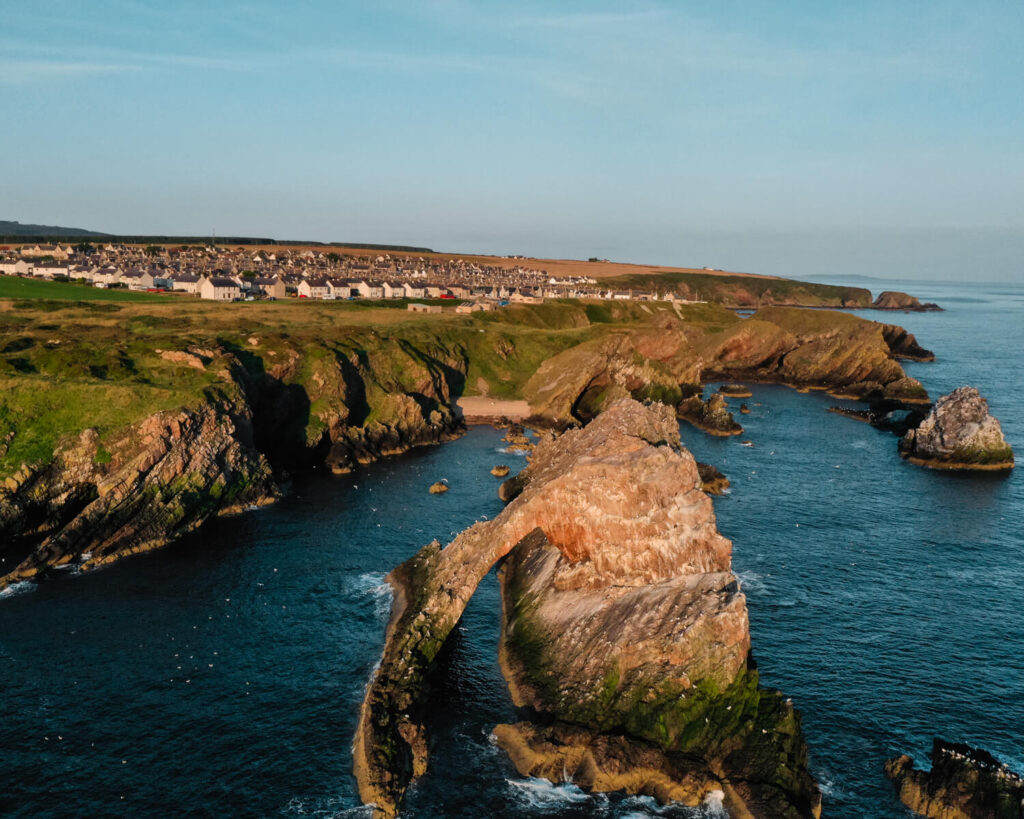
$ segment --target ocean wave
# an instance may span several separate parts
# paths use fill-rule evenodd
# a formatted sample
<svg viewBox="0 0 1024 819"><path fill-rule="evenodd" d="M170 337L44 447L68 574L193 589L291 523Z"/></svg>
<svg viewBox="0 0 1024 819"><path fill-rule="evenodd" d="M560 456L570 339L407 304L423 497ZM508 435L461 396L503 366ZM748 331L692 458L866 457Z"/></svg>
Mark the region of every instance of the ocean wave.
<svg viewBox="0 0 1024 819"><path fill-rule="evenodd" d="M518 801L522 802L524 806L534 810L557 809L564 806L574 804L581 804L591 800L590 796L584 792L577 786L571 783L555 784L548 780L533 777L521 780L506 779L507 785Z"/></svg>
<svg viewBox="0 0 1024 819"><path fill-rule="evenodd" d="M340 819L346 817L371 819L373 812L373 807L365 805L351 805L351 799L339 796L329 796L325 797L293 797L281 810L281 816L296 817L314 817L318 819Z"/></svg>
<svg viewBox="0 0 1024 819"><path fill-rule="evenodd" d="M374 616L381 621L385 621L390 614L393 595L393 591L390 584L386 582L386 574L382 572L367 572L359 575L345 584L345 592L354 597L372 601Z"/></svg>
<svg viewBox="0 0 1024 819"><path fill-rule="evenodd" d="M37 585L31 581L27 580L13 583L4 589L0 591L0 599L5 599L33 591Z"/></svg>

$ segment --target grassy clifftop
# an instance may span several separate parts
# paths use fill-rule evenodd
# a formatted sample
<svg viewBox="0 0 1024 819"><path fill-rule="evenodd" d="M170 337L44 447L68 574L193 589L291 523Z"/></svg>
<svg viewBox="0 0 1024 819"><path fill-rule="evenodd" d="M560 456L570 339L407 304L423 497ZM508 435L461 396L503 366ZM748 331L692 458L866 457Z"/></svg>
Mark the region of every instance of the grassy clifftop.
<svg viewBox="0 0 1024 819"><path fill-rule="evenodd" d="M0 479L23 465L47 462L58 442L95 427L102 438L160 410L197 406L215 392L235 389L228 369L241 363L252 374L267 374L301 388L308 398L307 439L312 440L329 419L317 414L330 403L333 370L351 365L374 374L363 395L347 397L346 408L355 422L388 421L388 393L427 394L431 376L425 360L446 362L455 393L484 393L500 397L518 395L525 380L550 355L587 339L607 325L591 321L583 304L552 304L511 308L491 314L411 314L402 303L282 303L219 305L171 299L122 302L89 302L0 299ZM620 323L645 315L639 308L618 305L599 318Z"/></svg>
<svg viewBox="0 0 1024 819"><path fill-rule="evenodd" d="M868 289L804 282L796 280L681 272L659 272L647 274L634 274L602 280L602 284L623 289L656 290L660 292L672 291L685 298L718 303L734 307L756 307L773 304L813 307L867 308L871 306L871 293Z"/></svg>
<svg viewBox="0 0 1024 819"><path fill-rule="evenodd" d="M0 479L27 465L46 463L59 443L91 428L104 438L160 410L195 407L219 395L230 398L255 381L276 385L267 417L287 418L294 444L314 448L324 431L377 423L395 426L419 406L423 418L459 394L528 399L543 413L558 404L558 416L568 419L582 399L594 405L621 393L668 401L683 383L692 383L713 372L827 386L886 384L903 376L875 323L842 313L767 308L750 321L717 304L671 305L666 303L553 301L538 305L513 305L487 314L410 314L402 302L249 303L222 305L166 297L119 302L0 299ZM807 365L793 373L777 371L782 356Z"/></svg>

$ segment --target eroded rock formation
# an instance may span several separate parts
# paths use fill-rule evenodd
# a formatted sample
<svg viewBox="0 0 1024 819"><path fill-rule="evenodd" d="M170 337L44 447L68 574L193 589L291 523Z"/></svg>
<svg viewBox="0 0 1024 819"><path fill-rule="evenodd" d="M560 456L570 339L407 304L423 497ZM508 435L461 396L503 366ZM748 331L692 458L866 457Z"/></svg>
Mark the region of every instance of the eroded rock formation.
<svg viewBox="0 0 1024 819"><path fill-rule="evenodd" d="M930 771L915 770L911 757L903 755L890 760L885 764L885 773L893 782L901 801L914 812L930 819L1024 819L1024 779L984 751L959 743L950 743L937 738L933 742Z"/></svg>
<svg viewBox="0 0 1024 819"><path fill-rule="evenodd" d="M987 402L974 387L963 386L937 400L931 411L916 429L909 430L900 443L900 453L913 463L940 469L965 469L1000 470L1013 468L1014 462L1012 448L1005 440L999 422L990 415Z"/></svg>
<svg viewBox="0 0 1024 819"><path fill-rule="evenodd" d="M702 394L698 393L684 399L677 405L676 410L678 417L692 424L698 428L712 435L722 437L742 434L743 430L742 426L736 422L722 393L714 393L708 399L703 399Z"/></svg>
<svg viewBox="0 0 1024 819"><path fill-rule="evenodd" d="M526 384L524 392L537 422L564 427L589 420L616 399L627 397L684 406L681 415L691 421L700 414L685 386L720 379L779 382L803 389L823 389L839 396L866 399L888 398L914 402L927 402L927 394L919 382L907 376L896 359L931 360L933 354L918 345L915 338L900 327L869 321L849 314L769 306L744 321L731 321L720 327L695 327L670 315L660 317L656 330L634 330L584 342L546 360Z"/></svg>
<svg viewBox="0 0 1024 819"><path fill-rule="evenodd" d="M393 816L411 779L425 771L427 748L419 713L427 671L481 579L499 558L509 556L502 571L506 621L501 654L514 699L558 720L560 727L541 729L527 723L499 728L498 736L524 771L555 769L549 746L557 745L574 760L574 771L594 763L592 787L625 788L667 798L701 799L712 786L725 792L728 803L764 816L811 816L818 810L819 794L806 769L806 752L796 714L777 692L761 690L751 660L745 597L730 569L731 544L717 532L710 499L701 491L697 465L679 443L677 423L669 407L618 401L588 426L539 443L528 467L505 486L509 504L497 518L471 526L444 549L433 543L388 576L397 593L381 663L367 691L355 744L356 773L362 799Z"/></svg>

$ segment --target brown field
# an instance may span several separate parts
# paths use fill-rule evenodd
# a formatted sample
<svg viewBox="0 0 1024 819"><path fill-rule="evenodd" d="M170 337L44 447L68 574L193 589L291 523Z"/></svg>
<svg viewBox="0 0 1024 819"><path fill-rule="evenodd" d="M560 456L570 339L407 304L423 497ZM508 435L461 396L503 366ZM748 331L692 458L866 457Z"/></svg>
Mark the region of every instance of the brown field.
<svg viewBox="0 0 1024 819"><path fill-rule="evenodd" d="M389 255L393 257L408 257L444 260L449 259L460 259L478 264L507 268L524 267L528 269L541 269L558 278L585 276L597 279L610 278L633 274L690 273L728 277L741 277L775 279L780 277L713 269L647 265L607 261L589 262L584 260L525 257L512 258L499 256L439 252L423 253L412 251L390 251L331 246L262 245L227 245L227 247L252 250L262 249L268 251L312 249L321 252L334 252L340 255L363 256Z"/></svg>

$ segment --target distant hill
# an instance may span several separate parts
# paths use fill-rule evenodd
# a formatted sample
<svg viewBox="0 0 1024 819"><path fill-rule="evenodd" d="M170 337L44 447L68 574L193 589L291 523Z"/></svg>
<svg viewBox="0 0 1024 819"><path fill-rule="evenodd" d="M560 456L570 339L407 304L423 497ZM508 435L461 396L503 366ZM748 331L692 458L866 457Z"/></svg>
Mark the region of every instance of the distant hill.
<svg viewBox="0 0 1024 819"><path fill-rule="evenodd" d="M17 221L0 220L0 236L9 237L38 237L42 236L51 237L105 237L109 234L77 228L32 224L22 224Z"/></svg>

